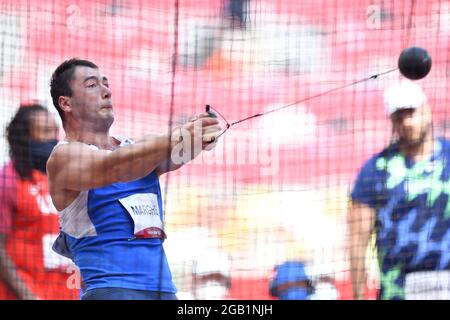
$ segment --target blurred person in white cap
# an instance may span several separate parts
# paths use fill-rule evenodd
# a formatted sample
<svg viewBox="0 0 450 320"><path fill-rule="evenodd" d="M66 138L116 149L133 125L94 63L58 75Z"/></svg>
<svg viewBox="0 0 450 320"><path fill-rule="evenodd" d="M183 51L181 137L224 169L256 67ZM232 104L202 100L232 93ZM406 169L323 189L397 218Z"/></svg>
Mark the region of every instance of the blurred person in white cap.
<svg viewBox="0 0 450 320"><path fill-rule="evenodd" d="M193 288L193 295L195 300L224 300L228 298L229 290L231 287L231 261L230 257L223 253L214 251L212 252L206 252L200 257L194 261L192 274Z"/></svg>
<svg viewBox="0 0 450 320"><path fill-rule="evenodd" d="M351 194L351 204L348 217L349 229L349 246L350 268L354 295L354 299L364 299L366 286L365 256L371 234L375 232L379 266L379 299L450 299L450 180L450 143L448 139L433 137L432 112L426 96L421 87L410 81L405 81L386 90L384 95L386 111L392 123L393 136L390 144L383 150L369 159L360 170Z"/></svg>

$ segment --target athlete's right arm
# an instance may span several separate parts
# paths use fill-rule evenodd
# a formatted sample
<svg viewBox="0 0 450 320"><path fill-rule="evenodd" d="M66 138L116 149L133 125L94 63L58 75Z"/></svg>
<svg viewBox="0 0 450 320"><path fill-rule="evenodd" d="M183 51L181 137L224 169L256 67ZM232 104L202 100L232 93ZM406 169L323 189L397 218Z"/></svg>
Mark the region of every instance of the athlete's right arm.
<svg viewBox="0 0 450 320"><path fill-rule="evenodd" d="M28 288L19 275L17 271L17 267L7 252L6 247L6 235L0 233L0 278L12 292L16 295L18 299L23 300L33 300L37 298L34 295Z"/></svg>
<svg viewBox="0 0 450 320"><path fill-rule="evenodd" d="M375 210L367 205L356 201L350 201L350 205L348 219L349 233L350 231L349 240L350 272L354 297L355 300L365 299L365 294L367 274L365 267L365 260L367 247L375 224Z"/></svg>
<svg viewBox="0 0 450 320"><path fill-rule="evenodd" d="M161 162L165 160L170 152L172 142L170 138L166 133L159 135L154 135L133 144L122 147L114 151L102 150L95 150L86 144L75 142L59 145L53 152L47 163L47 172L51 189L56 190L82 191L100 187L117 182L124 182L134 180L142 177L153 171Z"/></svg>
<svg viewBox="0 0 450 320"><path fill-rule="evenodd" d="M178 145L183 138L177 134L180 128L176 128L169 134L149 135L133 144L121 147L114 151L92 149L89 145L78 142L72 142L58 146L54 150L47 163L47 170L51 192L56 190L81 191L101 187L117 182L127 182L143 177L155 170L164 162L170 159L173 148ZM181 127L188 133L187 137L191 140L190 146L195 146L195 138L202 142L204 137L208 136L208 129L216 129L218 122L216 118L202 118L186 123ZM199 131L197 135L195 129L198 125ZM199 155L195 153L191 158Z"/></svg>

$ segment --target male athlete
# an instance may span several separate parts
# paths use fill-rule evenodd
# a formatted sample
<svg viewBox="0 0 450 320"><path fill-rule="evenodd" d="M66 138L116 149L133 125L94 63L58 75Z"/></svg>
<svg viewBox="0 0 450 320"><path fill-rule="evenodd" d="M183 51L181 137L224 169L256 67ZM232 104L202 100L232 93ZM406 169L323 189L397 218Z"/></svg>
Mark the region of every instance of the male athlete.
<svg viewBox="0 0 450 320"><path fill-rule="evenodd" d="M150 135L134 142L130 139L110 136L109 130L114 120L113 104L107 78L94 63L86 60L70 59L58 66L51 78L51 92L53 103L62 119L66 137L54 150L47 164L50 191L54 205L60 213L60 235L54 245L56 251L72 259L79 268L87 291L81 299L176 299L176 290L162 244L165 238L162 216L163 211L159 175L178 168L214 143L220 132L218 121L205 113L168 134Z"/></svg>

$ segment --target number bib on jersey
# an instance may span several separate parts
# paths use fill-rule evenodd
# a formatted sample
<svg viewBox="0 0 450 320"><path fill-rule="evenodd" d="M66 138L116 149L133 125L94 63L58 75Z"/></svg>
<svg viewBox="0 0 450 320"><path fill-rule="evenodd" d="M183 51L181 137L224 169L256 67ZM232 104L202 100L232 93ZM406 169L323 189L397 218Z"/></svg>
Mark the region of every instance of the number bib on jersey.
<svg viewBox="0 0 450 320"><path fill-rule="evenodd" d="M162 239L166 238L161 219L157 195L152 193L147 193L143 194L135 194L118 200L125 208L130 215L134 222L134 236L137 238L158 238Z"/></svg>

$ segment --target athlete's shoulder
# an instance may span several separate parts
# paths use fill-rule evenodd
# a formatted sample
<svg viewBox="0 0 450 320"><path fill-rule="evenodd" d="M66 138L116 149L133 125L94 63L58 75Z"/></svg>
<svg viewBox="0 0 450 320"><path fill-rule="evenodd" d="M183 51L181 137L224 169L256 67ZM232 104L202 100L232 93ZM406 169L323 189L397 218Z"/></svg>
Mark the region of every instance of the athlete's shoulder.
<svg viewBox="0 0 450 320"><path fill-rule="evenodd" d="M83 159L89 159L90 155L92 155L92 152L97 152L99 149L95 146L76 141L62 141L55 146L47 162L47 172L50 178L56 173L60 172L61 168L65 167L69 163L75 163L80 161Z"/></svg>
<svg viewBox="0 0 450 320"><path fill-rule="evenodd" d="M77 154L80 152L90 150L99 150L99 148L94 145L88 144L82 142L76 141L67 141L63 140L65 141L60 141L54 148L51 154L50 158L57 156L63 156L67 155L72 156Z"/></svg>

